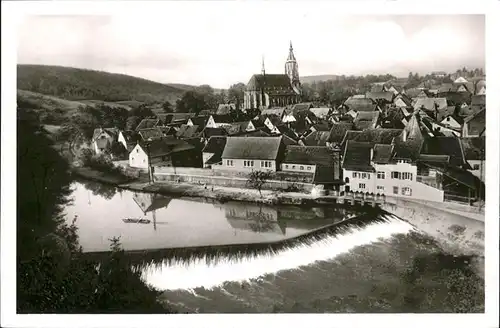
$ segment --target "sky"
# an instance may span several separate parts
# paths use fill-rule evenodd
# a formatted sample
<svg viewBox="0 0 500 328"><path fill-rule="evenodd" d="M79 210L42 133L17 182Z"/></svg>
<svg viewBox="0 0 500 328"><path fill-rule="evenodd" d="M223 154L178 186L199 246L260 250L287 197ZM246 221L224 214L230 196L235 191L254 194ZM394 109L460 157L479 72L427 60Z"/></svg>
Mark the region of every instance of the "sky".
<svg viewBox="0 0 500 328"><path fill-rule="evenodd" d="M251 3L224 5L169 2L161 13L140 14L120 13L104 16L26 16L19 28L18 41L18 63L69 66L126 74L164 83L207 84L217 88L226 88L237 82L247 83L252 74L260 73L263 56L267 73L283 73L290 41L292 41L301 76L329 74L343 75L384 74L388 73L398 76L407 76L410 71L422 74L438 70L453 72L460 67L485 67L485 24L483 15L336 15L328 10L305 10L297 5L284 7L283 3L258 6Z"/></svg>

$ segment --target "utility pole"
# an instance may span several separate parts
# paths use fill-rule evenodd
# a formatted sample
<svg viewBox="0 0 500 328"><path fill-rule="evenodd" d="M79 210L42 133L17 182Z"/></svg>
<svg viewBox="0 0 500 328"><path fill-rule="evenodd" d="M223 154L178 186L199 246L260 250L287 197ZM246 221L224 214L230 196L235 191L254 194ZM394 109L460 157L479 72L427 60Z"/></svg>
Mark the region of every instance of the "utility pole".
<svg viewBox="0 0 500 328"><path fill-rule="evenodd" d="M145 144L148 158L148 177L149 183L150 185L153 181L152 172L151 160L150 153L150 146L149 141L150 143L151 139L150 137Z"/></svg>

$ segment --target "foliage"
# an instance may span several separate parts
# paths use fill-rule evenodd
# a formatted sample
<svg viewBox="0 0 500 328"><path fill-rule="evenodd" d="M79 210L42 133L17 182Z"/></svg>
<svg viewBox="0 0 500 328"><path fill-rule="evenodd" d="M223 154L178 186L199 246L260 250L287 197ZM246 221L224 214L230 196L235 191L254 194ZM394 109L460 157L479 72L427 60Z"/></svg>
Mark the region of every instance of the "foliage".
<svg viewBox="0 0 500 328"><path fill-rule="evenodd" d="M230 86L229 90L228 91L228 100L236 104L236 109L238 110L242 108L244 100L244 92L246 88L245 84L240 82L240 83L235 84Z"/></svg>
<svg viewBox="0 0 500 328"><path fill-rule="evenodd" d="M83 259L77 233L76 218L69 225L64 223L63 208L69 200L71 178L68 169L68 165L52 146L50 138L40 126L38 116L31 111L25 110L18 111L18 144L17 161L18 165L17 188L17 312L23 313L169 313L157 300L158 292L145 284L139 273L129 266L118 243L114 241L111 256L100 263L94 263Z"/></svg>
<svg viewBox="0 0 500 328"><path fill-rule="evenodd" d="M167 101L166 101L162 104L162 108L165 113L172 113L174 112L173 107L171 103Z"/></svg>
<svg viewBox="0 0 500 328"><path fill-rule="evenodd" d="M83 166L92 169L102 172L111 174L112 175L124 176L125 174L121 168L114 165L109 155L105 154L94 155L91 149L86 149L81 152L79 160Z"/></svg>
<svg viewBox="0 0 500 328"><path fill-rule="evenodd" d="M248 176L247 182L247 186L251 188L256 189L258 190L261 197L262 197L262 195L261 191L265 183L272 177L272 173L269 171L252 171Z"/></svg>
<svg viewBox="0 0 500 328"><path fill-rule="evenodd" d="M120 74L115 74L104 72L73 68L56 66L28 65L17 65L17 84L18 89L26 90L73 100L86 99L99 100L113 102L117 101L134 100L144 102L161 102L168 101L175 102L183 93L182 89L148 80Z"/></svg>
<svg viewBox="0 0 500 328"><path fill-rule="evenodd" d="M198 114L200 111L210 109L209 105L206 100L206 97L202 94L196 91L187 91L176 103L176 112L189 112Z"/></svg>
<svg viewBox="0 0 500 328"><path fill-rule="evenodd" d="M128 151L125 147L121 142L114 142L111 146L110 150L110 154L112 155L114 160L122 160L127 158L128 156Z"/></svg>

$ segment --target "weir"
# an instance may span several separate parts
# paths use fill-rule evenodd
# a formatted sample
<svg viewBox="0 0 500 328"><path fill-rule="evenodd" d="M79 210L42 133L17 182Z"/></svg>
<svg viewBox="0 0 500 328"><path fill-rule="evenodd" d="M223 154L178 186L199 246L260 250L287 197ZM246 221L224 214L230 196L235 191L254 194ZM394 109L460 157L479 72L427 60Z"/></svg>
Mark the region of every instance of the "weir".
<svg viewBox="0 0 500 328"><path fill-rule="evenodd" d="M388 238L394 233L406 233L414 228L408 223L386 212L375 209L362 215L350 218L287 240L263 243L174 248L154 250L124 252L125 257L134 268L142 272L145 280L152 285L160 289L186 289L200 287L210 288L221 284L226 281L244 281L281 270L292 269L318 261L330 259L341 253L347 252L351 248L376 241L380 238ZM83 254L90 259L99 261L109 256L109 252ZM208 275L214 278L204 277Z"/></svg>

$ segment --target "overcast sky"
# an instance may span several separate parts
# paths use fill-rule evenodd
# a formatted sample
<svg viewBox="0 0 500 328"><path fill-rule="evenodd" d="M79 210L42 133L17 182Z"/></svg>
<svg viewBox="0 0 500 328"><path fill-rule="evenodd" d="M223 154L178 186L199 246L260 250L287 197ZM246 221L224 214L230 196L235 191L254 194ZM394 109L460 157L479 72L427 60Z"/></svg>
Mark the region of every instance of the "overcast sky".
<svg viewBox="0 0 500 328"><path fill-rule="evenodd" d="M165 6L168 11L151 15L81 16L31 16L25 19L19 30L18 63L70 66L127 74L165 83L207 84L224 89L237 82L247 82L252 74L261 72L261 56L265 56L266 73L283 73L290 39L293 44L301 76L328 74L383 74L388 73L405 77L409 71L424 73L435 70L454 71L459 67L485 67L485 24L483 15L434 16L430 15L398 16L334 16L330 10L316 10L305 13L300 6L285 7L283 1L277 5L256 6L250 3L228 6L209 4L195 6L179 2L172 2Z"/></svg>

